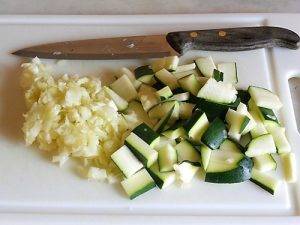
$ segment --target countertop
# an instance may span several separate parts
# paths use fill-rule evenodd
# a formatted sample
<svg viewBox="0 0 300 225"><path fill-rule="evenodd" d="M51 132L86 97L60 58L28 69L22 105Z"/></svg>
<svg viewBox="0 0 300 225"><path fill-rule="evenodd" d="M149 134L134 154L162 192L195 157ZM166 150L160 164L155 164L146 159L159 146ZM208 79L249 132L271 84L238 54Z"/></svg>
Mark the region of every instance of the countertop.
<svg viewBox="0 0 300 225"><path fill-rule="evenodd" d="M193 0L86 0L88 1L79 0L0 0L0 14L52 14L67 15L71 14L82 15L94 15L125 14L176 14L203 13L276 13L300 13L300 0L247 0Z"/></svg>

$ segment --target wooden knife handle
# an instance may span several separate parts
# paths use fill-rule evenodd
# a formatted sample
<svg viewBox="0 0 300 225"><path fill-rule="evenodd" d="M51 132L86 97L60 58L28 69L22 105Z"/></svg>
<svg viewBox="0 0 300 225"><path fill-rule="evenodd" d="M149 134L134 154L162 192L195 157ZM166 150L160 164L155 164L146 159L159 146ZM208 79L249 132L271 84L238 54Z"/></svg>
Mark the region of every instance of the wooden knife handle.
<svg viewBox="0 0 300 225"><path fill-rule="evenodd" d="M294 31L278 27L260 26L262 27L252 27L230 28L223 29L201 30L186 31L172 32L167 34L166 38L168 42L178 53L182 54L189 50L199 50L222 51L243 51L261 48L282 47L292 49L298 49L299 37Z"/></svg>

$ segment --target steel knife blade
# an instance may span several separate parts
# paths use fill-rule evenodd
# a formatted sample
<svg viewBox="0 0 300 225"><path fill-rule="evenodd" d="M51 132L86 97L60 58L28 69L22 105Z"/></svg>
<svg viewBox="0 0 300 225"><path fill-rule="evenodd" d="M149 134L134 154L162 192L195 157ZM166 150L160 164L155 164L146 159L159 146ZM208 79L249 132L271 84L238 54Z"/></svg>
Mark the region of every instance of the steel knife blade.
<svg viewBox="0 0 300 225"><path fill-rule="evenodd" d="M137 36L91 39L59 42L34 46L26 48L14 52L11 54L27 57L34 57L58 59L76 59L93 60L100 59L104 60L109 59L124 59L147 58L154 58L175 55L181 55L190 50L230 51L240 51L251 50L261 48L282 47L290 49L297 49L300 38L295 32L284 28L276 27L262 26L260 27L251 27L229 28L222 29L200 30L183 31L171 32L165 35L157 35Z"/></svg>

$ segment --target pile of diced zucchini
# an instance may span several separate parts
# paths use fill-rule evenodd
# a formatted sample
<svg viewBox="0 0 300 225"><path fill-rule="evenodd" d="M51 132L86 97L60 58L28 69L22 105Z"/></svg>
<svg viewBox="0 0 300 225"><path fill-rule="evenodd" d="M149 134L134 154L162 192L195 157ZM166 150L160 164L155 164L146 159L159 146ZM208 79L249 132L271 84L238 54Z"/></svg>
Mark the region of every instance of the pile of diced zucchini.
<svg viewBox="0 0 300 225"><path fill-rule="evenodd" d="M105 87L105 91L115 103L119 111L124 114L134 113L140 119L140 124L134 128L125 140L124 146L112 154L111 158L124 175L124 179L121 183L125 191L131 199L157 186L161 189L169 186L178 180L184 183L190 182L200 169L205 172L204 182L221 183L237 183L250 180L273 195L282 179L272 172L277 168L276 158L281 159L286 182L294 182L296 178L295 169L295 156L285 135L285 128L281 126L276 115L282 104L277 95L266 89L254 86L249 86L248 90L237 90L238 77L236 63L232 62L221 63L216 65L211 57L202 57L189 64L180 65L177 55L156 60L152 64L139 67L132 72L126 68L122 68L123 75L113 82L109 87Z"/></svg>

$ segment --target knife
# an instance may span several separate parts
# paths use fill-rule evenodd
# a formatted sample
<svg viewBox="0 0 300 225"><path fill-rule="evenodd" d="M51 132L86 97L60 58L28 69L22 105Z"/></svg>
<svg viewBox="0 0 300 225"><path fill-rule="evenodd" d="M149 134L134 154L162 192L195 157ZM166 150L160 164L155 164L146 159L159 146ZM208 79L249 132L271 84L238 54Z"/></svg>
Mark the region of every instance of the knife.
<svg viewBox="0 0 300 225"><path fill-rule="evenodd" d="M247 27L219 29L170 32L166 35L156 35L138 36L124 37L106 38L83 40L59 42L55 43L39 45L23 49L12 53L19 56L58 59L83 59L87 60L104 59L123 59L146 58L154 58L175 55L181 55L190 50L228 51L242 51L262 48L281 47L291 49L297 49L300 37L294 32L284 28L276 27L263 26L259 27Z"/></svg>

